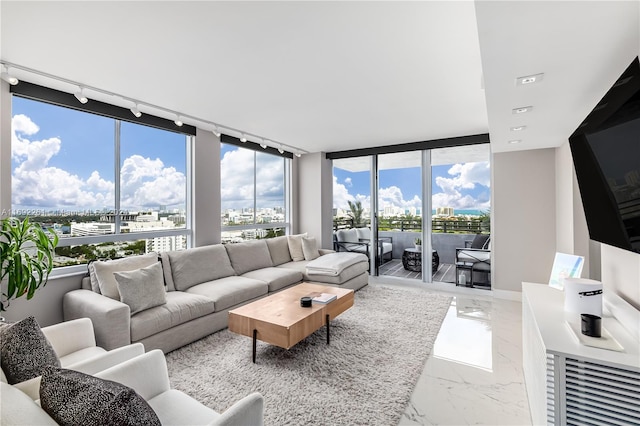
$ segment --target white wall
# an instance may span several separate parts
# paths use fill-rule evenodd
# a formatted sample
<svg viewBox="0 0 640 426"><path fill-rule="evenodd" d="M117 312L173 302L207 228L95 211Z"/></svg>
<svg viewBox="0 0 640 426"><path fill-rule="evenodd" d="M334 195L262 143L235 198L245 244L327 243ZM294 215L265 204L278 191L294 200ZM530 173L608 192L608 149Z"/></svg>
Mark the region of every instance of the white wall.
<svg viewBox="0 0 640 426"><path fill-rule="evenodd" d="M556 203L555 148L506 153L494 153L492 163L493 176L492 189L492 249L493 263L492 286L493 290L520 291L522 281L548 283L554 257L556 244Z"/></svg>
<svg viewBox="0 0 640 426"><path fill-rule="evenodd" d="M192 173L193 179L191 192L193 211L193 221L192 226L193 234L192 247L221 243L221 190L220 157L221 149L219 139L212 132L207 130L198 129L192 151L192 162L193 168Z"/></svg>
<svg viewBox="0 0 640 426"><path fill-rule="evenodd" d="M599 247L591 243L589 235L579 190L569 143L567 142L556 149L556 251L564 253L579 255L585 257L585 267L581 276L587 278L600 279L600 268Z"/></svg>
<svg viewBox="0 0 640 426"><path fill-rule="evenodd" d="M333 220L332 216L333 194L333 177L332 162L325 157L325 153L304 154L297 162L297 173L298 177L297 188L297 219L294 228L294 233L306 232L311 236L315 237L318 242L319 247L331 249L333 245L332 234Z"/></svg>
<svg viewBox="0 0 640 426"><path fill-rule="evenodd" d="M11 195L10 191L11 173L11 98L9 90L10 85L3 80L0 80L0 183L0 213L0 218L5 218L10 216L9 211L11 208Z"/></svg>

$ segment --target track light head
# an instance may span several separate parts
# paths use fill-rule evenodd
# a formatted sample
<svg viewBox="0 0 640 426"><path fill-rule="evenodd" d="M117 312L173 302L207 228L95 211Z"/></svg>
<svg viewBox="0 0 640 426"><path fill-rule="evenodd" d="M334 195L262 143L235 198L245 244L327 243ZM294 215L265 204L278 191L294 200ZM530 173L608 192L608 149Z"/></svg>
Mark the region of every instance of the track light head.
<svg viewBox="0 0 640 426"><path fill-rule="evenodd" d="M16 85L20 82L19 81L16 77L11 75L9 71L9 67L3 66L3 70L0 77L11 85Z"/></svg>
<svg viewBox="0 0 640 426"><path fill-rule="evenodd" d="M177 114L176 117L174 121L175 124L180 127L184 124L183 123L179 116Z"/></svg>
<svg viewBox="0 0 640 426"><path fill-rule="evenodd" d="M261 148L265 149L267 148L266 139L265 141L263 138L262 143L260 143Z"/></svg>
<svg viewBox="0 0 640 426"><path fill-rule="evenodd" d="M278 152L281 154L285 153L284 152L284 150L282 146L279 146L278 148Z"/></svg>
<svg viewBox="0 0 640 426"><path fill-rule="evenodd" d="M247 142L247 139L244 133L242 134L241 135L240 141L244 143Z"/></svg>
<svg viewBox="0 0 640 426"><path fill-rule="evenodd" d="M221 133L218 126L216 125L215 124L212 131L215 136L219 138L221 135Z"/></svg>
<svg viewBox="0 0 640 426"><path fill-rule="evenodd" d="M136 105L130 109L130 110L135 117L140 118L142 115L138 108L138 104L134 104Z"/></svg>
<svg viewBox="0 0 640 426"><path fill-rule="evenodd" d="M296 151L295 156L299 158L302 156L302 153L298 152L297 153Z"/></svg>
<svg viewBox="0 0 640 426"><path fill-rule="evenodd" d="M84 95L84 90L81 86L78 91L74 93L74 95L80 103L85 104L88 102L88 98Z"/></svg>

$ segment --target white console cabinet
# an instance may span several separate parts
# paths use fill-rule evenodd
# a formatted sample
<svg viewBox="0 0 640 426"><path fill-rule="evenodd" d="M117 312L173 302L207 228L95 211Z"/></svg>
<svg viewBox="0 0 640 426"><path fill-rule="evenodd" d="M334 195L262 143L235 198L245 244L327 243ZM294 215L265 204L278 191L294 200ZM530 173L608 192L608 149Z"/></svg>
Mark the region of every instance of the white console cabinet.
<svg viewBox="0 0 640 426"><path fill-rule="evenodd" d="M640 425L640 345L637 334L625 327L605 309L602 324L623 347L624 351L620 352L586 346L580 343L567 324L566 319L579 320L579 315L564 312L564 293L545 284L523 283L522 293L523 313L523 368L533 424L578 425ZM639 317L631 315L634 322ZM632 328L640 325L631 324Z"/></svg>

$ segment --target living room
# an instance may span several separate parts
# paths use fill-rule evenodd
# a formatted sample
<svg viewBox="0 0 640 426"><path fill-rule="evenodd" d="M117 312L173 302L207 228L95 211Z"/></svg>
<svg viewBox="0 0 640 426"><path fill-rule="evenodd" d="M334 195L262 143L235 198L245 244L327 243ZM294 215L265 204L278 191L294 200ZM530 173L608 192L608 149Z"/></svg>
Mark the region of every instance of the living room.
<svg viewBox="0 0 640 426"><path fill-rule="evenodd" d="M213 123L227 128L222 133L240 140L244 132L255 145L268 140L270 153L282 148L291 153L290 234L309 233L322 248L332 248L333 168L325 153L388 146L488 133L491 139L492 287L484 297L520 301L522 282L547 283L556 251L585 256L584 276L603 281L605 288L640 308L640 256L590 239L575 176L568 138L640 51L640 2L476 2L346 3L158 2L86 3L2 1L2 42L0 60L22 80L60 90L72 83L96 89L89 98L129 109L130 98L139 101L143 113L173 120L174 112L196 129L191 157L191 199L190 246L198 247L221 242L221 164L221 141L212 130ZM56 271L33 300L15 300L6 316L11 320L34 314L42 327L63 321L63 295L79 288L86 267L69 272ZM12 97L9 83L1 82L0 210L12 212ZM544 80L529 87L516 86L517 77L544 73ZM527 118L516 117L513 108L534 106Z"/></svg>

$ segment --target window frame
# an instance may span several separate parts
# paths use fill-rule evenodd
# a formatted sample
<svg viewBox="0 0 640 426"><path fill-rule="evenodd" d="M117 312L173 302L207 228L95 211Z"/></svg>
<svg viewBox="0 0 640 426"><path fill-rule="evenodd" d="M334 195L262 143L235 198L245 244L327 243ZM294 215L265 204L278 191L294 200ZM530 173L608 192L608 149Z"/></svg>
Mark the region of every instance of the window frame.
<svg viewBox="0 0 640 426"><path fill-rule="evenodd" d="M11 86L11 106L15 96L38 102L42 102L62 108L68 108L91 114L103 116L114 120L113 138L114 162L114 212L120 212L121 165L120 150L121 125L122 121L180 134L185 137L185 210L186 220L184 228L127 233L120 232L120 215L115 215L114 233L103 235L70 237L60 238L57 247L63 247L98 244L108 242L124 242L182 235L186 237L186 248L190 248L193 240L192 224L193 220L193 198L191 193L193 186L193 166L192 162L195 133L195 127L186 125L178 131L174 123L168 120L146 114L139 118L135 117L126 109L94 100L79 107L73 95L67 93L21 81L21 85ZM82 264L56 267L50 273L50 278L57 278L75 274L87 270L87 263ZM12 187L10 183L7 189L12 200ZM11 211L15 210L11 200ZM13 176L13 167L11 167L11 176Z"/></svg>
<svg viewBox="0 0 640 426"><path fill-rule="evenodd" d="M235 138L226 135L222 135L220 143L237 147L239 149L245 149L253 151L253 223L230 226L221 224L221 237L224 232L279 228L283 228L286 235L290 234L291 226L291 176L292 160L293 154L289 153L280 153L278 150L271 148L271 150L261 148L259 144L255 144L251 142L241 143ZM256 223L257 213L257 202L258 198L257 193L257 165L258 161L257 156L258 152L283 158L284 163L283 184L284 192L283 207L285 210L285 218L284 222L273 222L266 224ZM221 210L223 209L221 199ZM221 187L223 183L221 180Z"/></svg>

